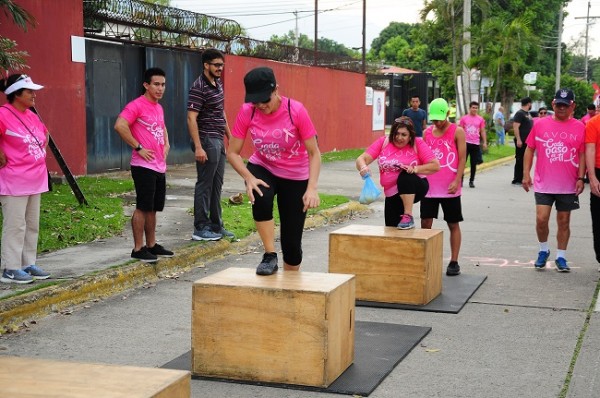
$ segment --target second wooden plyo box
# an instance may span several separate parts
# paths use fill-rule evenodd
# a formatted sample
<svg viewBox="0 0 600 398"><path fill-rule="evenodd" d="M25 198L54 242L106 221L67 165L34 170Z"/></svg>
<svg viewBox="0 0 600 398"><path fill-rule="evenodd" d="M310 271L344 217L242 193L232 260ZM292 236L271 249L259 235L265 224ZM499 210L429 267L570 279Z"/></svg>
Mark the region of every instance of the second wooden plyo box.
<svg viewBox="0 0 600 398"><path fill-rule="evenodd" d="M193 375L241 380L326 387L350 366L354 359L354 316L355 288L353 275L347 275L307 272L280 271L270 276L257 276L254 269L230 268L194 282L193 286L192 309L192 371Z"/></svg>
<svg viewBox="0 0 600 398"><path fill-rule="evenodd" d="M329 272L351 274L356 275L356 299L376 302L421 305L427 304L441 293L442 281L443 231L428 229L399 230L393 227L361 225L350 225L331 232L329 239Z"/></svg>

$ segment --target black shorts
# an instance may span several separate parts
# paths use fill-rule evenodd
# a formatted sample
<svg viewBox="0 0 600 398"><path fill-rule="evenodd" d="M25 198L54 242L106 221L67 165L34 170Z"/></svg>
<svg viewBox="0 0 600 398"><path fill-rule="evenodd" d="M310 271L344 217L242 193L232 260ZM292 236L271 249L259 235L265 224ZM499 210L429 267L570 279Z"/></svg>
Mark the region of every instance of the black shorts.
<svg viewBox="0 0 600 398"><path fill-rule="evenodd" d="M166 178L165 173L160 173L144 167L135 166L131 166L131 174L134 182L136 193L136 208L145 212L161 211L164 209L166 194Z"/></svg>
<svg viewBox="0 0 600 398"><path fill-rule="evenodd" d="M421 200L420 213L420 219L434 218L438 218L439 205L441 205L444 215L444 220L448 223L457 223L463 221L461 201L461 196L456 197L442 198L424 198Z"/></svg>
<svg viewBox="0 0 600 398"><path fill-rule="evenodd" d="M535 199L536 205L545 205L550 207L554 204L557 211L570 211L575 210L580 208L578 196L574 194L555 194L541 193L535 192Z"/></svg>

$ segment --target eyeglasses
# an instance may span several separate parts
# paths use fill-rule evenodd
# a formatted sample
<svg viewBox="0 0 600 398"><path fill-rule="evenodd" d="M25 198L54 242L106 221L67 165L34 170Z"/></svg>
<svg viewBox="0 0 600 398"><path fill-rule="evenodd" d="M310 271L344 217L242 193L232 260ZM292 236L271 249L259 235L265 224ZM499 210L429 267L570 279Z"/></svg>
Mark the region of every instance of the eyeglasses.
<svg viewBox="0 0 600 398"><path fill-rule="evenodd" d="M539 114L542 115L544 115L548 113L545 111L540 111Z"/></svg>
<svg viewBox="0 0 600 398"><path fill-rule="evenodd" d="M402 116L402 117L397 118L393 121L396 123L407 125L412 127L413 125L412 119L406 116Z"/></svg>
<svg viewBox="0 0 600 398"><path fill-rule="evenodd" d="M224 67L224 63L208 63L208 64L213 66L217 68L222 68Z"/></svg>

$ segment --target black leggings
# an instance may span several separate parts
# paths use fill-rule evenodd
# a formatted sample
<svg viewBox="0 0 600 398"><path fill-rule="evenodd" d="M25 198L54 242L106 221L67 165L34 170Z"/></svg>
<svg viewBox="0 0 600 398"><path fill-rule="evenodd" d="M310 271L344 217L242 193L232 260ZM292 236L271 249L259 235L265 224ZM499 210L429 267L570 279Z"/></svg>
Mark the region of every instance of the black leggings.
<svg viewBox="0 0 600 398"><path fill-rule="evenodd" d="M254 196L255 202L252 207L253 217L256 222L269 221L273 219L273 207L275 195L277 198L277 202L280 219L280 240L284 263L294 266L302 263L302 236L306 214L303 210L304 205L302 199L308 184L308 180L291 180L278 177L263 167L248 162L247 168L255 177L262 180L268 184L271 188L261 187L262 197L255 192Z"/></svg>
<svg viewBox="0 0 600 398"><path fill-rule="evenodd" d="M417 203L423 199L428 191L429 187L428 179L422 178L414 174L409 174L403 171L398 177L397 184L399 193L395 195L385 198L384 214L385 226L397 226L400 220L400 218L404 213L404 206L400 194L415 194L414 203Z"/></svg>

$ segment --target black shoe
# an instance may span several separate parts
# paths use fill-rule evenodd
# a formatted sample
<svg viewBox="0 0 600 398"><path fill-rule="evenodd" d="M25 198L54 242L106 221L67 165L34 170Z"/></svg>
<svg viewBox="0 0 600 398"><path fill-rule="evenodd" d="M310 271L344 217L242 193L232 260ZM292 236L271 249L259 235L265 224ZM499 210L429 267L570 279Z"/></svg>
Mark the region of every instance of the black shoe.
<svg viewBox="0 0 600 398"><path fill-rule="evenodd" d="M456 276L460 274L460 267L457 261L451 261L448 266L446 271L446 275L449 276Z"/></svg>
<svg viewBox="0 0 600 398"><path fill-rule="evenodd" d="M148 248L148 251L155 256L169 257L173 257L175 253L171 251L166 249L161 245L157 243L151 248Z"/></svg>
<svg viewBox="0 0 600 398"><path fill-rule="evenodd" d="M271 275L276 272L277 272L278 268L277 261L277 253L272 252L270 253L265 253L261 262L258 266L256 270L256 274L261 275Z"/></svg>
<svg viewBox="0 0 600 398"><path fill-rule="evenodd" d="M475 188L474 182L472 181L469 182L469 187L471 188Z"/></svg>
<svg viewBox="0 0 600 398"><path fill-rule="evenodd" d="M144 246L138 251L132 250L131 257L132 258L142 261L142 262L153 263L158 261L158 257L157 256L153 254Z"/></svg>

